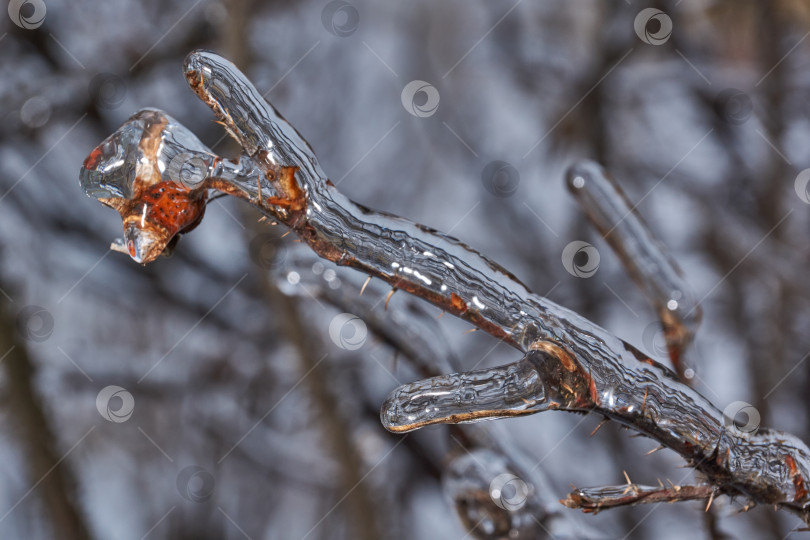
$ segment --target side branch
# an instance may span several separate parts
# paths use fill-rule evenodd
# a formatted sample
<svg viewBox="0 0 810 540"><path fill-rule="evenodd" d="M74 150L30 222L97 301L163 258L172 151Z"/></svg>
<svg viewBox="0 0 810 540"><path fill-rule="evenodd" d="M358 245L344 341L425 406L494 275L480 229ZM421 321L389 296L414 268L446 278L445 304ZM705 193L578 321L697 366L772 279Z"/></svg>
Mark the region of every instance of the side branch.
<svg viewBox="0 0 810 540"><path fill-rule="evenodd" d="M635 484L628 484L619 486L607 486L575 489L564 499L560 501L566 507L580 509L587 513L597 513L604 509L626 506L664 502L668 503L693 500L707 500L706 510L708 510L716 492L716 487L709 485L695 485L647 486Z"/></svg>
<svg viewBox="0 0 810 540"><path fill-rule="evenodd" d="M671 361L675 370L682 379L690 383L695 371L687 365L684 353L692 341L701 319L702 311L697 300L685 282L681 269L665 251L636 210L636 206L632 206L619 186L598 163L584 161L571 167L567 173L566 184L593 225L604 237L618 256L628 273L645 293L658 315L662 325Z"/></svg>

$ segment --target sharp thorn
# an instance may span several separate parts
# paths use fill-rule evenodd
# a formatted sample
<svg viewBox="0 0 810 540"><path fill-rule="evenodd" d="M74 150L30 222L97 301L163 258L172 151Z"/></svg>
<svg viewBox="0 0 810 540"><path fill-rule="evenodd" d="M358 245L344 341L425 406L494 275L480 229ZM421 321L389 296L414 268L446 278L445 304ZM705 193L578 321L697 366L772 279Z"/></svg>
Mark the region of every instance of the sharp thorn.
<svg viewBox="0 0 810 540"><path fill-rule="evenodd" d="M666 447L662 446L664 445L659 445L659 446L651 450L644 455L647 456L648 456Z"/></svg>
<svg viewBox="0 0 810 540"><path fill-rule="evenodd" d="M591 433L589 437L593 437L598 431L603 426L610 421L607 417L604 417Z"/></svg>
<svg viewBox="0 0 810 540"><path fill-rule="evenodd" d="M469 334L478 330L477 326L464 332L464 335Z"/></svg>
<svg viewBox="0 0 810 540"><path fill-rule="evenodd" d="M361 288L359 295L362 296L362 295L365 290L367 286L370 282L372 278L372 276L368 276Z"/></svg>
<svg viewBox="0 0 810 540"><path fill-rule="evenodd" d="M705 512L708 512L712 504L714 497L715 493L714 490L712 491L707 504L705 508Z"/></svg>
<svg viewBox="0 0 810 540"><path fill-rule="evenodd" d="M387 310L389 302L391 298L396 291L397 290L396 288L392 288L390 292L388 294L385 301L384 308L386 310Z"/></svg>

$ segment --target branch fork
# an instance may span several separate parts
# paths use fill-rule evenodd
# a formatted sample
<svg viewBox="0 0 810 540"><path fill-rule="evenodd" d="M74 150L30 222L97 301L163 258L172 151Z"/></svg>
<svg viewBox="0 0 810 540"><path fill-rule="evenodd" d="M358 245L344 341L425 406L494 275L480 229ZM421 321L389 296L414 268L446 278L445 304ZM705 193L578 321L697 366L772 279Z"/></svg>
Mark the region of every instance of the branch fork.
<svg viewBox="0 0 810 540"><path fill-rule="evenodd" d="M187 56L184 72L191 88L211 109L244 150L236 161L220 158L167 114L153 110L140 111L90 155L81 172L81 184L90 195L122 211L129 254L139 263L150 262L196 224L186 212L211 189L244 199L272 219L291 228L318 256L383 280L396 289L418 296L521 351L521 360L496 368L437 376L401 386L386 399L380 412L383 426L400 434L431 424L465 422L559 410L604 415L678 453L706 478L706 486L594 488L575 490L565 503L591 511L624 504L709 498L721 493L790 510L810 524L810 497L806 485L810 475L810 451L803 442L789 434L763 429L744 438L730 429L721 411L682 379L686 369L670 370L580 315L528 290L513 274L456 239L398 217L374 211L348 200L330 183L308 143L263 97L235 65L211 52L196 51ZM604 173L598 165L587 163L575 166L568 176L576 189L601 180ZM656 299L680 278L671 273L662 288L641 273L639 279ZM167 180L179 185L171 199L166 190L153 200L143 195ZM642 245L630 255L663 260L649 245ZM192 183L172 174L190 168ZM681 318L696 320L696 303ZM679 309L669 297L664 305L671 313ZM641 234L645 229L630 228L626 234ZM687 338L674 343L682 350Z"/></svg>

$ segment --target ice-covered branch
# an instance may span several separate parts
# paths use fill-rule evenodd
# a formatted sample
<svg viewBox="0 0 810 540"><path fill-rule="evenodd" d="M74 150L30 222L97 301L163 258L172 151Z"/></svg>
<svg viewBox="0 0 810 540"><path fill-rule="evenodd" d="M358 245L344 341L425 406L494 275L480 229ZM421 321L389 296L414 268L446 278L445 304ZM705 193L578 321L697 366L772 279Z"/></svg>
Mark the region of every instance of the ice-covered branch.
<svg viewBox="0 0 810 540"><path fill-rule="evenodd" d="M570 538L603 538L600 534L588 529L561 512L548 480L540 467L527 459L512 441L508 433L496 422L452 426L445 432L451 439L448 457L435 465L442 470L441 478L443 489L472 538L510 537L515 539ZM360 317L370 332L393 349L422 378L460 369L451 348L435 323L435 315L429 314L415 301L410 300L382 309L386 291L380 282L375 283L363 282L363 275L349 269L341 270L317 257L311 250L300 244L295 244L284 251L282 264L274 264L271 272L282 292L318 300ZM330 327L330 337L335 338Z"/></svg>
<svg viewBox="0 0 810 540"><path fill-rule="evenodd" d="M587 513L597 513L602 510L622 506L627 506L665 502L676 502L694 500L707 500L707 511L714 497L716 488L710 485L693 485L647 486L630 483L626 485L576 489L560 502L567 507L581 509Z"/></svg>
<svg viewBox="0 0 810 540"><path fill-rule="evenodd" d="M364 281L362 274L348 270L337 272L338 268L320 258L307 247L296 244L286 251L283 264L276 265L271 271L279 287L284 293L323 301L342 311L358 316L371 332L382 342L390 346L409 363L418 377L428 377L460 369L458 362L450 346L435 324L435 315L428 314L422 305L411 299L401 307L392 306L383 308L385 295L388 291L381 282Z"/></svg>
<svg viewBox="0 0 810 540"><path fill-rule="evenodd" d="M591 222L605 238L621 260L626 270L643 290L657 312L662 325L671 362L679 376L688 381L694 377L694 369L687 365L685 350L693 339L701 318L702 311L690 288L685 283L682 272L673 259L669 256L630 203L621 189L599 164L587 160L570 167L566 179L568 187L583 209Z"/></svg>
<svg viewBox="0 0 810 540"><path fill-rule="evenodd" d="M680 454L721 492L787 508L810 522L810 498L805 482L810 476L810 451L803 442L787 434L762 429L757 433L741 433L711 402L684 383L671 371L583 317L533 293L507 271L454 238L397 217L370 210L346 199L327 179L309 145L262 97L247 79L230 62L212 53L194 52L186 59L186 76L192 88L212 109L245 151L236 164L219 159L195 138L183 141L177 134L190 135L167 117L157 112L147 121L137 115L90 156L81 175L86 189L123 213L130 238L140 239L137 230L152 226L151 237L165 244L197 222L181 213L184 202L194 203L210 187L245 199L289 227L321 257L357 269L422 298L463 319L524 352L523 359L509 366L436 377L400 387L385 401L380 417L390 431L405 432L438 422L466 422L480 419L529 414L551 409L597 413L623 423ZM172 180L172 171L185 171L187 163L197 163L195 182L183 184L184 191L160 190L161 183ZM123 178L132 178L130 192L112 188ZM187 160L170 168L183 146L189 148ZM145 252L135 242L128 251L135 256Z"/></svg>

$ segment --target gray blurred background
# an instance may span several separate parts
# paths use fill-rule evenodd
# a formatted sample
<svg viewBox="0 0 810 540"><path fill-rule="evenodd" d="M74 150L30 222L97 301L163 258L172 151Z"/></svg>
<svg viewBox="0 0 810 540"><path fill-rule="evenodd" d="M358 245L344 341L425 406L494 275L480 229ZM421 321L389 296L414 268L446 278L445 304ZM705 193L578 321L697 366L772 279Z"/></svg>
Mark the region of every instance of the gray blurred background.
<svg viewBox="0 0 810 540"><path fill-rule="evenodd" d="M739 399L755 405L765 425L810 439L808 376L810 285L807 279L808 250L810 154L810 4L804 1L542 2L268 2L199 0L93 1L11 1L0 25L0 538L201 539L471 538L442 491L439 479L457 443L442 426L404 437L387 434L378 421L379 404L395 386L419 378L391 343L373 332L354 350L329 335L330 322L347 307L331 305L328 292L343 287L353 295L365 277L327 264L317 267L284 231L263 222L245 205L225 199L211 203L201 227L181 240L173 256L142 267L107 247L121 232L120 216L83 195L77 175L84 156L139 108L159 107L181 121L224 157L239 152L187 86L181 72L183 57L194 48L207 48L230 57L312 145L333 182L351 199L451 233L506 266L535 291L581 313L664 362L665 353L655 314L564 189L563 170L583 156L603 161L680 264L703 306L704 320L692 352L698 362L698 389L721 408ZM551 478L546 498L560 499L574 486L624 483L623 469L638 483L692 480L680 457L667 450L644 457L657 444L610 425L588 438L600 418L552 412L500 422L518 449ZM700 502L611 510L592 516L559 507L564 516L612 538L785 538L800 521L766 507L735 515L744 502L719 498L708 515ZM423 336L427 350L454 357L462 368L515 362L520 354L429 306L399 292L388 305L436 329ZM602 255L599 270L586 280L563 268L561 250L574 239L592 243ZM377 283L364 293L364 320L382 316L386 288ZM421 81L422 92L402 94L410 81ZM407 326L388 320L393 334Z"/></svg>

